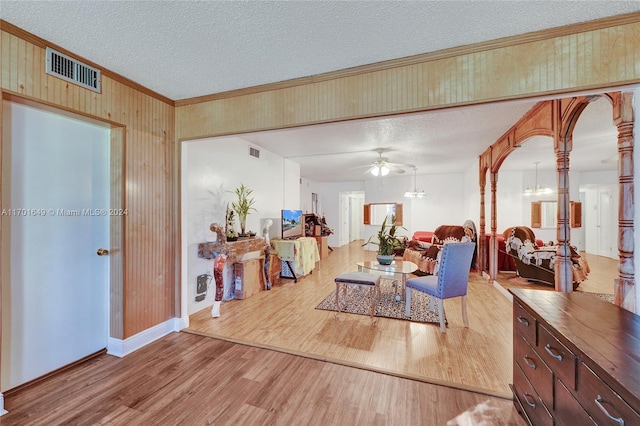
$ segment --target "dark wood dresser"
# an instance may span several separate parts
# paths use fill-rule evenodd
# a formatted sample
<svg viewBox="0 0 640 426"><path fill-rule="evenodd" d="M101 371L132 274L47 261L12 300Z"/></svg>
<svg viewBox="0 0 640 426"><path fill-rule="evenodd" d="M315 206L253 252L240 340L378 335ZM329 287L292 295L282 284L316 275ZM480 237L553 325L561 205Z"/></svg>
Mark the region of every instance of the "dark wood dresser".
<svg viewBox="0 0 640 426"><path fill-rule="evenodd" d="M599 298L577 292L567 294L541 290L510 289L513 296L514 346L513 383L514 405L523 418L533 425L640 425L640 317Z"/></svg>

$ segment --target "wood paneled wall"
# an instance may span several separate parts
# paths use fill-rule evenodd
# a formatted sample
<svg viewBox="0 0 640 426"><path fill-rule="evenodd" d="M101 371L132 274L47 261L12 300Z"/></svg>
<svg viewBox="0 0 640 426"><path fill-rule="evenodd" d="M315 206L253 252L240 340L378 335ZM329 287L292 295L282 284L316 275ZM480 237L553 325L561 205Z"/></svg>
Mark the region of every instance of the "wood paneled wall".
<svg viewBox="0 0 640 426"><path fill-rule="evenodd" d="M112 172L120 170L121 174L113 176L112 203L121 202L129 213L122 221L113 223L116 234L118 229L122 230L121 238L112 234L112 241L118 251L115 255L122 256L123 270L112 269L112 274L122 276L120 288L112 288L111 309L111 337L124 339L176 316L175 307L176 263L176 214L174 182L174 153L175 119L173 102L109 72L103 72L101 95L45 74L45 41L1 21L1 59L2 63L1 86L4 95L36 102L76 113L112 124ZM73 54L58 46L48 44L63 52ZM92 63L82 58L77 58L85 62Z"/></svg>
<svg viewBox="0 0 640 426"><path fill-rule="evenodd" d="M357 70L352 69L256 88L184 100L176 101L176 127L178 140L296 126L351 119L475 104L527 97L615 87L640 82L640 12L604 20L535 33L377 64Z"/></svg>

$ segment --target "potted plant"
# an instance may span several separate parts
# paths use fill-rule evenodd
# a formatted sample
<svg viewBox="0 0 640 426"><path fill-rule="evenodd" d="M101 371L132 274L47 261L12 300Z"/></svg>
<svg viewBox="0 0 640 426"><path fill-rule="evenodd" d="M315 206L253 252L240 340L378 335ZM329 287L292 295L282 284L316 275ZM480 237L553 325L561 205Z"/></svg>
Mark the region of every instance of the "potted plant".
<svg viewBox="0 0 640 426"><path fill-rule="evenodd" d="M373 244L378 246L377 257L378 262L383 265L388 265L392 263L394 258L394 250L403 247L403 237L396 236L396 232L398 228L395 223L395 215L392 215L390 220L391 226L387 227L387 223L388 215L383 221L380 229L377 234L378 241L376 242L371 240L375 237L371 236L368 241L362 245ZM401 225L400 228L405 229Z"/></svg>
<svg viewBox="0 0 640 426"><path fill-rule="evenodd" d="M253 190L241 184L241 186L237 187L234 191L237 197L236 201L232 203L232 208L238 216L239 221L241 230L240 236L246 236L245 230L246 228L246 220L248 215L250 211L258 211L252 207L255 202L254 198L250 196L252 195Z"/></svg>

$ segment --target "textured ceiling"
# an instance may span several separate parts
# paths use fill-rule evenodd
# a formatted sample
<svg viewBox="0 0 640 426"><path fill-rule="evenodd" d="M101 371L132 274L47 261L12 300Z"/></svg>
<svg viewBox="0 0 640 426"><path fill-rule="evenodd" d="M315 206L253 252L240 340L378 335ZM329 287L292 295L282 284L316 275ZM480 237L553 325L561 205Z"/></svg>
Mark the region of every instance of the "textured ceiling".
<svg viewBox="0 0 640 426"><path fill-rule="evenodd" d="M640 10L640 1L236 1L22 1L0 0L0 18L174 100L189 98L301 77L601 18ZM300 163L302 176L317 182L359 180L367 178L361 171L378 156L374 149L384 148L389 161L417 165L419 174L461 171L476 163L478 156L534 104L532 100L378 119L365 120L242 135L248 142ZM601 101L584 111L591 116L578 123L571 165L574 170L615 169L615 161L601 162L615 154L615 129L611 123L611 107ZM533 169L534 157L540 161L540 169L556 169L549 139L529 142L506 161L502 169ZM592 141L583 155L581 138Z"/></svg>
<svg viewBox="0 0 640 426"><path fill-rule="evenodd" d="M177 100L311 75L458 46L640 10L640 2L636 1L262 1L22 1L0 0L0 15L3 19L168 97Z"/></svg>

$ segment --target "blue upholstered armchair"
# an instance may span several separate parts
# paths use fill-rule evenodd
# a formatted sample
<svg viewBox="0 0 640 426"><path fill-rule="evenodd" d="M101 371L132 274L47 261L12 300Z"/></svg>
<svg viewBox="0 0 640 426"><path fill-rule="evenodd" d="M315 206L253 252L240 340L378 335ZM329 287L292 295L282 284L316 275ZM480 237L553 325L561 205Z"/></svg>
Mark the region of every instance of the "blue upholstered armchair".
<svg viewBox="0 0 640 426"><path fill-rule="evenodd" d="M411 299L411 293L413 289L430 295L430 310L434 311L434 298L438 298L438 308L441 332L446 333L443 299L455 297L461 297L462 311L464 326L468 328L468 321L466 307L466 298L469 273L476 243L450 243L443 246L438 274L409 279L406 284L406 317L410 317Z"/></svg>

